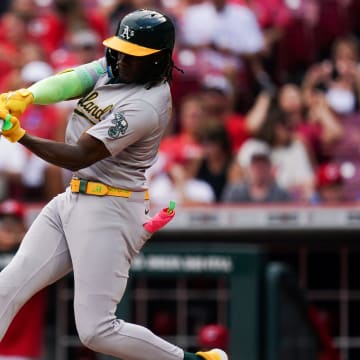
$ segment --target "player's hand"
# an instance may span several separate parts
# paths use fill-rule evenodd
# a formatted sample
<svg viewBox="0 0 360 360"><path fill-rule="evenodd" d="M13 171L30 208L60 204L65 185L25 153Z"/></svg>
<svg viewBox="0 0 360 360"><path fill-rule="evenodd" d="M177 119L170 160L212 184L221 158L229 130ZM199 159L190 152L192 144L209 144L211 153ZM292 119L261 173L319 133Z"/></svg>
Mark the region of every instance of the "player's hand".
<svg viewBox="0 0 360 360"><path fill-rule="evenodd" d="M25 134L26 132L21 126L20 122L17 117L13 116L10 115L6 109L4 109L1 105L0 110L0 117L1 119L5 119L11 123L12 127L6 130L2 128L1 132L2 136L6 137L10 142L16 142L20 140Z"/></svg>
<svg viewBox="0 0 360 360"><path fill-rule="evenodd" d="M5 104L5 98L7 93L4 93L0 94L0 106L2 117L3 115L2 119L5 119L6 115L10 113ZM5 117L4 115L5 113ZM0 129L1 131L1 127Z"/></svg>
<svg viewBox="0 0 360 360"><path fill-rule="evenodd" d="M34 102L34 97L32 93L27 89L23 88L21 89L1 94L0 97L0 104L5 106L13 116L18 117L26 110L27 106Z"/></svg>

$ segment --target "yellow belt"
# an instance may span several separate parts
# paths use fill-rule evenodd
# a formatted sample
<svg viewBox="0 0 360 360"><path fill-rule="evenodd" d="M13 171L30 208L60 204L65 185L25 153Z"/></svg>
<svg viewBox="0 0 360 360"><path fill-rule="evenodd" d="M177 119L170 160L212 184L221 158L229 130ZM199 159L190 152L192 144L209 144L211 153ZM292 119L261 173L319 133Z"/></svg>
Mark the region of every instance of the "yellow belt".
<svg viewBox="0 0 360 360"><path fill-rule="evenodd" d="M104 183L90 181L83 179L72 178L70 184L70 188L72 192L101 196L107 195L121 197L130 198L133 192L129 190L118 188L111 186L103 184ZM144 199L149 201L149 192L147 189L144 194Z"/></svg>

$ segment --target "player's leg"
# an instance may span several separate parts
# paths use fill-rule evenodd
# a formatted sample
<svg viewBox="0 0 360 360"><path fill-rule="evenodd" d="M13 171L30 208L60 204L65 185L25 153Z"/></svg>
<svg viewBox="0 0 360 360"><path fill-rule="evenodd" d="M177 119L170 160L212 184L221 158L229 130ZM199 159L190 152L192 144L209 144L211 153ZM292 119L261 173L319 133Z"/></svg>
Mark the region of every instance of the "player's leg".
<svg viewBox="0 0 360 360"><path fill-rule="evenodd" d="M64 235L59 225L61 223L57 209L61 200L61 195L50 202L41 212L30 227L22 242L18 251L8 266L1 271L0 276L0 339L3 337L13 318L24 303L38 291L44 287L54 282L71 270L71 261Z"/></svg>
<svg viewBox="0 0 360 360"><path fill-rule="evenodd" d="M96 351L111 355L126 360L171 360L183 360L184 353L182 349L159 338L146 328L117 319L115 315L116 308L124 293L131 260L149 236L141 226L146 219L144 203L130 202L123 198L105 197L95 199L91 196L79 195L78 203L79 207L73 210L72 222L65 227L66 234L73 263L75 292L74 304L76 325L81 341L88 347ZM74 221L81 216L83 221Z"/></svg>
<svg viewBox="0 0 360 360"><path fill-rule="evenodd" d="M90 196L78 195L77 205L73 210L71 220L65 227L65 234L70 233L67 237L73 264L75 293L74 305L76 325L81 340L83 344L95 351L126 360L199 360L227 360L226 354L220 350L215 350L197 355L185 352L178 347L162 339L144 327L129 323L115 317L116 306L120 301L125 290L131 261L149 237L142 225L147 219L143 202L134 202L112 197L94 198ZM82 221L75 221L81 217Z"/></svg>

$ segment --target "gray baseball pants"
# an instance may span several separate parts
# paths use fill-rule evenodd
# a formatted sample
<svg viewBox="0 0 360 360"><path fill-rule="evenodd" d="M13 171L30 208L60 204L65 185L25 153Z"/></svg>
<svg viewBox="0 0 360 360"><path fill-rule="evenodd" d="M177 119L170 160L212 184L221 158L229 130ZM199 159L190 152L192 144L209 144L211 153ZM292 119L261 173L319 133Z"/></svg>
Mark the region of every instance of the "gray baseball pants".
<svg viewBox="0 0 360 360"><path fill-rule="evenodd" d="M117 319L115 315L116 307L123 295L125 290L130 266L133 259L150 236L142 226L148 219L144 209L150 204L143 200L144 193L135 193L130 199L110 196L102 197L71 193L69 189L59 195L47 204L34 221L23 240L18 251L11 262L0 274L0 339L3 337L14 316L25 302L40 289L57 281L72 270L74 274L74 310L77 329L79 337L83 344L92 350L127 360L182 360L184 355L183 350L158 337L146 328Z"/></svg>

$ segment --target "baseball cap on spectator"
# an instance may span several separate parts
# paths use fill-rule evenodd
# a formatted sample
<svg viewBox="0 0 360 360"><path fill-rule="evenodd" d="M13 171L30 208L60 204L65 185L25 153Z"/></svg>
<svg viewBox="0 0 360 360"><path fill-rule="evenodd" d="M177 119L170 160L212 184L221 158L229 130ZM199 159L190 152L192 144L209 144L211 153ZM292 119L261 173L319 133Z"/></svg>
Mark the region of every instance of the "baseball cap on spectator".
<svg viewBox="0 0 360 360"><path fill-rule="evenodd" d="M183 166L185 165L189 165L200 159L202 154L202 150L200 146L196 144L184 144L183 146L179 146L179 144L175 144L172 146L167 146L167 151L163 153L164 157L163 162L163 171L167 172L175 165L179 165ZM173 151L169 151L170 148Z"/></svg>
<svg viewBox="0 0 360 360"><path fill-rule="evenodd" d="M251 163L255 159L261 159L265 160L270 161L271 150L267 143L263 141L256 139L247 139L243 144L238 152L237 156L237 160L239 164L242 168L247 168Z"/></svg>
<svg viewBox="0 0 360 360"><path fill-rule="evenodd" d="M225 76L221 74L215 73L209 73L203 76L201 83L201 86L203 90L214 90L219 92L227 96L232 96L234 92L233 86L232 85L229 79Z"/></svg>
<svg viewBox="0 0 360 360"><path fill-rule="evenodd" d="M29 83L33 83L41 80L49 76L53 75L54 72L52 67L47 63L43 61L33 61L28 63L22 68L21 72L21 76L22 80Z"/></svg>
<svg viewBox="0 0 360 360"><path fill-rule="evenodd" d="M7 200L3 201L5 202L0 203L0 217L8 216L12 216L18 218L19 220L23 220L24 218L25 213L24 206L18 201L11 199Z"/></svg>
<svg viewBox="0 0 360 360"><path fill-rule="evenodd" d="M343 183L344 179L339 165L334 163L326 163L319 166L317 172L317 186L320 187L335 185L340 185Z"/></svg>
<svg viewBox="0 0 360 360"><path fill-rule="evenodd" d="M200 146L196 144L185 144L185 145L179 148L174 150L171 157L171 161L174 163L183 164L188 162L189 161L200 159L202 154L202 150Z"/></svg>

